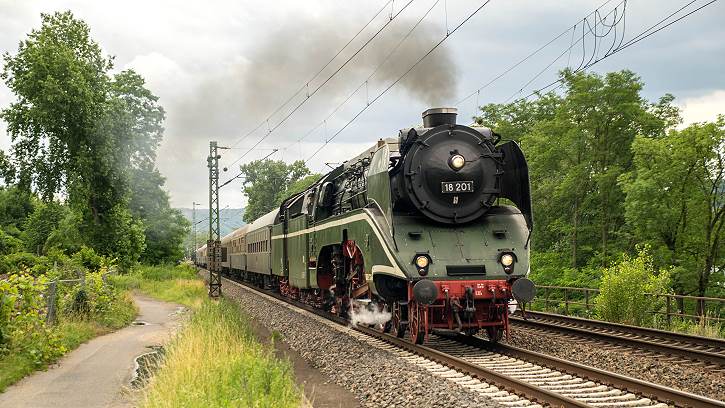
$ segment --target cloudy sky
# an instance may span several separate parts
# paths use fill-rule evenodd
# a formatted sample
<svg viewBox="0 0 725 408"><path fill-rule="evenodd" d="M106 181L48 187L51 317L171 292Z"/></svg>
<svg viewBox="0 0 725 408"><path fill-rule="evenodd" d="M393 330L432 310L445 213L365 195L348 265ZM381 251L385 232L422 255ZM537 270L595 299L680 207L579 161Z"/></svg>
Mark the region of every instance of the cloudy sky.
<svg viewBox="0 0 725 408"><path fill-rule="evenodd" d="M132 68L143 75L167 112L165 139L159 150L158 165L165 177L175 207L191 207L192 201L208 203L206 158L210 139L233 148L222 151L223 181L238 173L238 164L267 156L288 161L309 159L308 165L317 173L327 170L325 163L338 163L357 154L379 138L393 136L401 128L419 123L421 111L431 106L457 106L464 121L474 114L475 105L517 99L555 80L557 70L603 56L611 46L633 38L690 1L629 0L624 7L622 0L609 0L596 16L591 13L606 0L512 1L492 0L381 98L376 97L483 3L469 0L379 0L364 2L324 0L292 1L109 1L77 0L20 1L0 0L0 52L16 52L18 42L40 23L40 13L69 9L90 25L93 36L109 55L115 55L116 70ZM653 100L668 92L675 95L687 122L713 120L718 113L725 113L725 24L725 2L717 2L591 67L599 73L627 68L639 73L645 83L644 96ZM245 204L239 180L222 189L222 206L238 207ZM476 94L477 89L561 33L557 40ZM7 150L11 141L0 121L0 148ZM0 106L6 106L14 97L0 84ZM341 128L372 101L376 101L340 133ZM697 0L675 18L707 2ZM362 29L361 33L346 49L342 47ZM320 71L341 48L340 56ZM291 98L290 103L272 115L279 106ZM334 136L315 157L309 157ZM380 34L361 48L380 29ZM333 75L348 58L350 62ZM585 25L579 20L590 14ZM298 105L297 111L282 121Z"/></svg>

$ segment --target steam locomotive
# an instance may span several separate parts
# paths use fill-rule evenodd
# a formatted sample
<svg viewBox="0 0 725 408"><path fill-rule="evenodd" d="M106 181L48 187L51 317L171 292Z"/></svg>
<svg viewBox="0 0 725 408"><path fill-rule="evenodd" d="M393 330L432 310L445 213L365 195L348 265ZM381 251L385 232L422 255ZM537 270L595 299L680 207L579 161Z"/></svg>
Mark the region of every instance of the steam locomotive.
<svg viewBox="0 0 725 408"><path fill-rule="evenodd" d="M502 142L500 136L489 129L456 124L456 108L436 108L423 112L423 126L401 130L397 138L380 139L374 146L325 175L307 190L286 199L278 208L221 239L223 272L278 291L282 294L347 317L360 306L386 312L390 319L381 328L421 344L435 330L472 334L485 330L491 341L498 341L508 329L508 308L511 303L531 301L536 288L527 277L529 269L529 242L533 225L528 170L524 155L515 141ZM208 251L203 247L196 252L197 263L206 267Z"/></svg>

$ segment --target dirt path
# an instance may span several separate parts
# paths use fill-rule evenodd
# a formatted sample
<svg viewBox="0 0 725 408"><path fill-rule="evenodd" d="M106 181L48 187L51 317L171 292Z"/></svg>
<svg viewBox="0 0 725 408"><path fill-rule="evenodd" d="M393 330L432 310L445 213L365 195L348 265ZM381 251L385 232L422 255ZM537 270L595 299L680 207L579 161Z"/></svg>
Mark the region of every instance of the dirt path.
<svg viewBox="0 0 725 408"><path fill-rule="evenodd" d="M39 408L82 407L132 407L134 394L128 391L135 365L134 359L141 354L151 351L151 347L163 344L179 325L181 306L137 295L133 298L141 311L136 321L144 321L147 325L133 325L110 334L93 339L66 355L61 361L44 372L39 372L27 377L0 394L0 407L22 408L27 407Z"/></svg>

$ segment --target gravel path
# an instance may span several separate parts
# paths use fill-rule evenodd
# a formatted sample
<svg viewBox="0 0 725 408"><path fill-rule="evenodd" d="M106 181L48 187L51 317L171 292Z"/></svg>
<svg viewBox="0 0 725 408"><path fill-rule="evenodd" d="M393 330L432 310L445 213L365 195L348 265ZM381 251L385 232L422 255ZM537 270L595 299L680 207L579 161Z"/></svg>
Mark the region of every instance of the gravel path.
<svg viewBox="0 0 725 408"><path fill-rule="evenodd" d="M720 400L725 400L725 372L712 371L700 365L677 364L662 357L656 356L648 357L635 352L617 350L612 347L578 343L561 337L514 326L511 331L511 339L506 343L519 347L573 361L605 370L656 383L670 387Z"/></svg>
<svg viewBox="0 0 725 408"><path fill-rule="evenodd" d="M298 313L237 286L224 285L224 295L239 302L248 314L263 324L270 330L280 332L284 337L284 341L309 361L315 367L337 384L351 391L364 407L383 407L404 406L427 407L496 407L500 405L473 392L429 373L421 368L406 363L391 353L374 347L308 316Z"/></svg>

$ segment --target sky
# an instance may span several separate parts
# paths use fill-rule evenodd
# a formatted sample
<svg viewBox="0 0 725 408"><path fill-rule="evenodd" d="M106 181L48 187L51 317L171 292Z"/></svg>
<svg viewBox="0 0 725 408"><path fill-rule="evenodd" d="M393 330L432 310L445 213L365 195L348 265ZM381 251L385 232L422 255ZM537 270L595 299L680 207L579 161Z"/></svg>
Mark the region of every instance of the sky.
<svg viewBox="0 0 725 408"><path fill-rule="evenodd" d="M313 171L322 172L372 146L379 138L396 136L399 129L421 124L421 112L430 107L451 106L459 108L459 123L469 123L477 105L515 100L556 80L558 71L605 55L610 46L630 40L689 1L649 0L604 0L514 1L492 0L456 30L452 31L486 1L460 0L415 0L344 2L331 0L267 1L210 0L205 2L64 0L26 1L0 0L0 52L16 53L19 41L40 24L40 13L69 10L89 24L93 37L115 61L114 73L131 68L141 74L166 111L165 134L158 151L158 166L165 178L173 207L208 206L208 174L206 164L211 139L230 149L221 150L222 183L238 174L239 164L265 157L287 161L306 160ZM719 1L595 64L589 70L602 73L622 69L634 70L645 83L643 95L653 101L668 92L675 96L686 123L711 120L725 111L725 24L725 2ZM245 204L239 178L220 190L221 207L239 208ZM549 45L483 89L475 91L554 38ZM15 97L0 83L0 108L9 105ZM12 142L0 120L0 149L8 150ZM440 45L386 92L387 88L444 38ZM675 18L707 2L697 0Z"/></svg>

